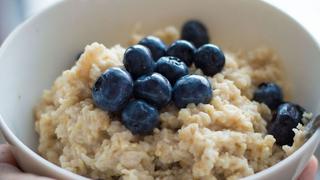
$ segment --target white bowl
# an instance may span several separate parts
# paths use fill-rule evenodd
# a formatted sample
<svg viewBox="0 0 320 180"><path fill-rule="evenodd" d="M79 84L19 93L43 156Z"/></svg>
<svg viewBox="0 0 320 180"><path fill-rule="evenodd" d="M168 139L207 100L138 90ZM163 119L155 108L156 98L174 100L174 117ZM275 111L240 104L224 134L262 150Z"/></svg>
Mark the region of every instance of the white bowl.
<svg viewBox="0 0 320 180"><path fill-rule="evenodd" d="M109 46L119 43L126 43L135 23L142 23L144 31L148 33L167 25L174 25L179 26L186 20L192 18L200 19L208 26L211 35L216 43L224 48L236 48L249 49L262 45L275 49L284 61L289 81L293 84L293 101L298 103L315 113L320 112L320 87L319 83L320 71L320 53L319 46L306 30L290 17L279 10L261 1L235 0L204 0L200 1L188 0L163 0L159 1L139 0L107 0L67 0L58 3L29 20L14 31L1 47L0 52L0 80L1 84L0 93L0 127L7 141L14 146L14 153L22 169L29 172L61 179L84 179L45 160L36 153L38 138L34 130L33 107L38 102L43 90L49 88L56 77L73 64L75 55L81 51L85 45L97 41ZM297 176L301 171L319 143L320 137L319 129L299 150L281 162L269 168L247 178L248 179L290 179Z"/></svg>

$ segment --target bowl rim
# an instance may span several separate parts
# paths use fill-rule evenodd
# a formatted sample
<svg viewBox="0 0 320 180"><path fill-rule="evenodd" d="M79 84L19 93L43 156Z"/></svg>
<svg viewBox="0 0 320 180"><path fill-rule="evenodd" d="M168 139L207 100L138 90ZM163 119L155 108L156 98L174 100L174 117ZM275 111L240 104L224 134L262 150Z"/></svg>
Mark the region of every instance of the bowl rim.
<svg viewBox="0 0 320 180"><path fill-rule="evenodd" d="M11 130L6 123L0 112L0 130L5 139L5 141L24 153L25 154L29 155L29 157L49 171L53 171L61 176L66 176L71 179L87 180L88 178L77 174L67 170L49 161L44 158L39 154L34 151L29 147L22 142ZM39 12L31 16L23 22L16 27L5 39L1 45L0 43L0 58L4 53L14 39L15 39L16 35L20 33L25 26L34 21L37 21L38 18L49 12L53 9L57 8L65 3L71 0L56 0L58 1L52 3L50 6L46 7Z"/></svg>
<svg viewBox="0 0 320 180"><path fill-rule="evenodd" d="M44 168L49 168L49 170L53 171L63 176L67 176L71 178L83 179L87 179L86 177L82 176L67 170L47 160L37 153L32 150L26 145L18 138L17 138L6 124L1 115L0 116L0 129L7 142L17 148L25 154L28 154L30 158L37 162L42 166L46 167Z"/></svg>
<svg viewBox="0 0 320 180"><path fill-rule="evenodd" d="M87 177L76 174L61 167L47 160L23 143L11 130L7 125L4 119L0 113L0 129L7 142L20 150L24 153L28 155L32 159L49 170L57 173L62 176L67 176L70 178L87 179ZM266 175L271 174L278 169L282 166L284 166L300 156L305 150L319 139L320 139L320 128L318 128L316 132L299 148L289 156L277 163L252 175L243 178L244 180L248 180L257 178L262 177ZM4 41L2 45L0 45L0 58L17 35L19 34L25 26L34 21L45 14L57 8L67 2L72 0L58 0L50 6L45 8L38 13L33 15L26 20L15 28ZM269 6L269 8L274 9L278 13L286 17L288 21L289 21L302 31L310 41L312 41L316 47L320 50L320 47L313 35L299 22L295 19L289 14L273 4L265 0L261 0L254 3L259 3L263 6Z"/></svg>

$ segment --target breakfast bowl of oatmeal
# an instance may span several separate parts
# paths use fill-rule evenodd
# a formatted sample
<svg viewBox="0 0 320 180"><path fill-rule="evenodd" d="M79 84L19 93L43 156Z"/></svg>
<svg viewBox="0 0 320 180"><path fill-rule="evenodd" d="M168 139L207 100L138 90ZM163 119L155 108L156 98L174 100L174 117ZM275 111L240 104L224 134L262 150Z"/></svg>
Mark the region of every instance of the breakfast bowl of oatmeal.
<svg viewBox="0 0 320 180"><path fill-rule="evenodd" d="M151 2L143 0L135 1L75 1L67 0L57 4L29 20L12 33L0 49L0 64L3 69L0 73L0 79L3 85L1 89L0 118L1 131L8 142L14 146L14 153L22 170L59 179L241 179L292 179L299 175L319 143L320 131L311 132L310 124L319 111L319 95L320 87L316 82L320 65L320 52L317 43L301 26L281 11L261 1L205 1L201 2L187 1L167 1Z"/></svg>

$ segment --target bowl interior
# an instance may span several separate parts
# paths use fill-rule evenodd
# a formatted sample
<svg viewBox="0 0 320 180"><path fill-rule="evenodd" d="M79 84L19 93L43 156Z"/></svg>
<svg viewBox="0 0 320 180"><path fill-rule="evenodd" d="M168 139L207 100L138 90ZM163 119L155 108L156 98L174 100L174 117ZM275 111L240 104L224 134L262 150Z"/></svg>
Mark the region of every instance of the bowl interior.
<svg viewBox="0 0 320 180"><path fill-rule="evenodd" d="M252 1L242 0L236 1L204 0L200 3L192 0L178 0L174 1L166 0L159 1L139 0L135 1L127 0L118 1L114 0L81 0L77 1L67 0L31 19L12 34L2 46L0 52L0 80L1 84L0 93L0 113L10 129L22 142L36 152L37 138L34 128L33 107L39 100L44 89L48 89L59 75L74 64L76 55L83 50L86 45L96 41L104 44L109 47L115 44L127 42L136 23L141 23L143 31L148 33L169 25L174 25L178 27L187 19L200 19L207 25L213 41L223 48L234 49L250 49L260 46L266 46L275 49L283 60L285 65L287 77L292 84L293 100L314 112L319 112L320 85L315 83L320 75L319 49L310 36L295 22L274 8L259 1Z"/></svg>

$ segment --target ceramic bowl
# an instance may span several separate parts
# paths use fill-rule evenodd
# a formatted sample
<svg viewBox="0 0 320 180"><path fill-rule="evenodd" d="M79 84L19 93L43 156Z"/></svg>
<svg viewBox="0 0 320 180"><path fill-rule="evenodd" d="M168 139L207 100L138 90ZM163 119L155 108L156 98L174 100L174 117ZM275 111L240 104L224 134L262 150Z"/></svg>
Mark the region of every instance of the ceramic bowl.
<svg viewBox="0 0 320 180"><path fill-rule="evenodd" d="M141 0L66 0L59 2L30 19L16 29L3 44L0 50L0 80L1 84L0 93L0 128L7 141L14 146L14 154L21 168L25 171L61 179L85 179L47 161L37 154L38 137L34 129L33 107L39 100L44 89L48 89L59 75L74 64L74 58L86 45L96 41L109 46L120 43L126 43L136 23L140 23L144 32L148 33L168 25L180 26L186 19L200 19L207 25L214 42L223 48L234 49L251 49L261 45L273 48L283 60L288 80L292 85L292 101L297 102L316 114L320 111L320 85L319 81L320 73L320 53L319 46L306 30L289 16L278 9L262 1L235 0L203 0L199 1L189 0L163 0L159 1ZM291 179L297 177L316 148L320 139L319 129L302 147L290 156L277 164L254 175L248 177L245 179Z"/></svg>

